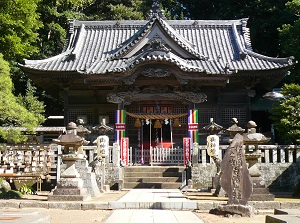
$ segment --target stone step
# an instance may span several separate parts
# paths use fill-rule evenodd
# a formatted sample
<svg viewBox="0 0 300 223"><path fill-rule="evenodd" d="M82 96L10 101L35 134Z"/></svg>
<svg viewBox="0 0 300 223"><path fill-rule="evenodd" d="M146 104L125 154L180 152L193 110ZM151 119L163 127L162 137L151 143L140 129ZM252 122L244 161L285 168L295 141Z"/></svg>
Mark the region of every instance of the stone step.
<svg viewBox="0 0 300 223"><path fill-rule="evenodd" d="M144 178L138 177L126 177L125 180L125 182L138 182L147 183L158 182L162 183L169 182L181 182L181 178L177 177L148 177Z"/></svg>
<svg viewBox="0 0 300 223"><path fill-rule="evenodd" d="M141 166L132 166L124 168L124 181L123 188L129 189L136 188L153 188L174 189L178 189L181 185L182 173L186 167L180 166Z"/></svg>
<svg viewBox="0 0 300 223"><path fill-rule="evenodd" d="M300 217L300 210L298 209L275 209L274 212L275 215L299 215Z"/></svg>
<svg viewBox="0 0 300 223"><path fill-rule="evenodd" d="M250 197L249 201L274 201L275 197L273 194L252 194Z"/></svg>
<svg viewBox="0 0 300 223"><path fill-rule="evenodd" d="M145 188L162 189L179 189L181 185L181 183L175 183L177 182L170 183L172 182L167 183L155 182L150 183L134 182L124 182L124 189L129 189L136 188L134 189L141 188Z"/></svg>
<svg viewBox="0 0 300 223"><path fill-rule="evenodd" d="M180 172L184 171L185 167L181 167L165 166L130 166L132 167L127 167L123 170L126 172L158 172L162 173L173 172L182 173Z"/></svg>
<svg viewBox="0 0 300 223"><path fill-rule="evenodd" d="M53 191L53 195L71 195L69 196L78 195L85 195L87 194L86 190L83 189L85 188L76 188L78 189L70 188L57 188Z"/></svg>
<svg viewBox="0 0 300 223"><path fill-rule="evenodd" d="M300 216L298 215L267 215L265 221L265 223L295 223L299 222L299 220Z"/></svg>
<svg viewBox="0 0 300 223"><path fill-rule="evenodd" d="M91 199L91 196L89 195L49 195L48 197L48 201L87 201Z"/></svg>
<svg viewBox="0 0 300 223"><path fill-rule="evenodd" d="M126 177L146 177L144 176L151 177L182 177L182 173L180 172L125 172L124 175Z"/></svg>
<svg viewBox="0 0 300 223"><path fill-rule="evenodd" d="M267 188L253 188L253 190L252 194L270 194L269 191L269 189Z"/></svg>

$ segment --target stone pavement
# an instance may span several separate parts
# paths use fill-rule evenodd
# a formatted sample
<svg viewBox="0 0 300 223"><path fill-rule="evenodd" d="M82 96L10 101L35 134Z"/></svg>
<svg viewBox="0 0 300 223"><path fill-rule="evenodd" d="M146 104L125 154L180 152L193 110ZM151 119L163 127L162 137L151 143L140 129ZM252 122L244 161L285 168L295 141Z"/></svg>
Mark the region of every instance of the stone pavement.
<svg viewBox="0 0 300 223"><path fill-rule="evenodd" d="M110 202L111 209L158 209L179 210L193 210L197 209L197 202L189 200L183 195L179 189L131 189L128 193L118 200Z"/></svg>
<svg viewBox="0 0 300 223"><path fill-rule="evenodd" d="M104 223L117 223L121 222L120 219L122 219L122 223L140 223L141 221L144 223L178 223L182 222L197 223L203 223L203 221L196 216L191 210L195 210L197 207L197 202L189 200L182 194L180 190L176 189L133 189L128 192L125 196L116 201L111 203L111 207L115 209L112 214Z"/></svg>
<svg viewBox="0 0 300 223"><path fill-rule="evenodd" d="M50 217L48 216L43 215L40 211L34 210L11 209L3 209L5 210L0 210L0 222L3 223L50 223Z"/></svg>
<svg viewBox="0 0 300 223"><path fill-rule="evenodd" d="M174 210L142 209L138 210L134 209L125 209L123 210L114 210L112 214L105 222L106 223L141 223L139 222L148 223L180 223L184 222L193 223L204 223L203 221L196 216L193 212L189 211L182 211L184 210L178 211Z"/></svg>
<svg viewBox="0 0 300 223"><path fill-rule="evenodd" d="M121 222L129 222L133 223L136 218L140 220L143 215L142 221L146 223L146 219L152 222L180 222L181 216L185 219L189 218L190 222L214 222L226 223L228 219L218 217L208 213L208 211L218 206L218 205L227 203L227 198L214 197L211 193L195 191L182 191L175 189L133 189L128 191L113 191L102 194L87 201L78 201L74 202L62 201L48 201L47 199L50 192L38 192L38 195L27 195L21 199L15 199L1 200L0 205L0 210L6 212L3 216L0 212L0 223L12 222L33 223L38 222L36 216L44 220L39 222L49 223L47 216L50 215L51 219L59 213L59 219L51 223L70 222L75 223L79 222L82 223L81 218L85 223L94 222L103 222L105 218L107 223L118 222L113 219L121 219ZM275 209L300 209L300 199L282 198L278 198L273 201L259 201L249 202L256 210L255 214L273 214ZM71 221L74 213L78 214L76 219ZM230 222L244 222L244 217L239 221L235 220ZM28 215L32 215L32 219L28 221ZM164 220L166 215L169 221ZM102 214L101 221L95 219L99 219ZM251 223L250 218L246 222ZM255 222L265 222L260 220ZM93 214L94 220L91 220ZM27 213L31 210L31 214ZM127 219L123 218L127 215ZM64 220L60 220L62 216Z"/></svg>

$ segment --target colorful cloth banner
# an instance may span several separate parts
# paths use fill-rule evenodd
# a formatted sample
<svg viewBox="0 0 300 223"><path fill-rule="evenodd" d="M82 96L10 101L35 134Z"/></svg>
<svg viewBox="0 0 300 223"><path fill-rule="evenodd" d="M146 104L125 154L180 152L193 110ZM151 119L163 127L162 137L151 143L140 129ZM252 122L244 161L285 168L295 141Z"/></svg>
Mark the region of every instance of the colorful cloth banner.
<svg viewBox="0 0 300 223"><path fill-rule="evenodd" d="M188 111L188 135L191 139L191 142L192 144L196 142L199 143L199 139L198 120L198 111L197 109L193 109Z"/></svg>
<svg viewBox="0 0 300 223"><path fill-rule="evenodd" d="M187 137L184 137L183 139L183 143L184 159L184 165L187 165L188 162L191 161L191 138Z"/></svg>
<svg viewBox="0 0 300 223"><path fill-rule="evenodd" d="M115 131L115 142L119 144L120 147L121 145L121 138L125 137L126 129L126 111L124 110L117 110L116 113Z"/></svg>
<svg viewBox="0 0 300 223"><path fill-rule="evenodd" d="M121 141L121 159L123 163L127 166L129 162L129 138L123 138L122 136Z"/></svg>

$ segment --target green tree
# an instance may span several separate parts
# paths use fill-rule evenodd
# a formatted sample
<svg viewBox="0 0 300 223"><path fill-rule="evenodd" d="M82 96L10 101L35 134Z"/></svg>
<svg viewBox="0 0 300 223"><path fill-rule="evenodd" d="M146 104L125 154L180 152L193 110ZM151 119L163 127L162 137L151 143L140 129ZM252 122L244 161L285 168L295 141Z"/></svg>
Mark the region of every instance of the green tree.
<svg viewBox="0 0 300 223"><path fill-rule="evenodd" d="M84 13L92 20L118 20L143 19L144 17L142 11L143 11L144 1L140 0L94 0L94 2L84 9Z"/></svg>
<svg viewBox="0 0 300 223"><path fill-rule="evenodd" d="M182 10L185 16L192 19L233 19L248 18L248 26L250 29L253 48L257 52L270 56L278 56L279 48L279 36L277 28L286 23L290 23L296 16L286 9L285 3L289 0L255 0L251 1L247 0L204 0L178 0L182 6Z"/></svg>
<svg viewBox="0 0 300 223"><path fill-rule="evenodd" d="M42 113L44 112L42 103L37 101L37 98L33 95L34 89L32 88L27 88L29 89L27 93L24 97L16 97L13 93L13 84L10 77L10 70L9 63L4 60L2 54L0 54L0 118L0 126L5 127L24 127L28 129L28 131L32 131L34 127L40 125L44 120ZM7 131L2 128L0 130L0 137L6 141L12 141L16 143L26 140L26 136L22 135L20 131L13 129Z"/></svg>
<svg viewBox="0 0 300 223"><path fill-rule="evenodd" d="M274 126L278 133L278 137L285 143L300 144L300 85L294 84L285 84L283 87L281 93L285 96L281 100L279 104L274 106L272 109L272 117L274 121Z"/></svg>
<svg viewBox="0 0 300 223"><path fill-rule="evenodd" d="M281 46L281 49L284 55L292 55L295 57L296 61L299 61L300 59L300 21L299 17L300 13L300 1L298 0L295 0L291 1L286 4L289 9L290 9L292 13L297 15L297 19L294 21L288 24L283 24L281 28L277 29L279 30L279 34ZM288 83L300 83L300 65L298 62L292 72L292 75L290 75L284 80Z"/></svg>
<svg viewBox="0 0 300 223"><path fill-rule="evenodd" d="M109 11L110 9L111 15L111 19L116 20L127 20L131 19L136 20L143 19L143 15L141 11L137 11L140 9L142 1L131 1L131 6L127 6L121 3L116 5L110 4L108 6Z"/></svg>
<svg viewBox="0 0 300 223"><path fill-rule="evenodd" d="M38 37L37 31L42 25L39 20L39 16L36 12L38 0L29 0L25 1L21 0L4 0L6 1L1 1L0 6L0 51L3 55L5 60L11 61L12 60L19 60L25 57L27 57L31 54L38 51L38 47L34 44Z"/></svg>
<svg viewBox="0 0 300 223"><path fill-rule="evenodd" d="M39 29L39 39L38 43L40 50L34 57L39 59L43 58L47 58L56 55L60 53L65 45L65 41L67 36L67 32L69 28L69 19L88 19L82 11L91 4L92 0L40 0L38 5L37 12L41 15L40 19L43 25L43 27Z"/></svg>

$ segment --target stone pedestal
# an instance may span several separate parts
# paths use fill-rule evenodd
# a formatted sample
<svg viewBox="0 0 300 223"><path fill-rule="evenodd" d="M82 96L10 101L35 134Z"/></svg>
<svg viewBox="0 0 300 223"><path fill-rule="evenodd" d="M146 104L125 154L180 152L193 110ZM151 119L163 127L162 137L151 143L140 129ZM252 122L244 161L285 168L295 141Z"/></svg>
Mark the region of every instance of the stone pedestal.
<svg viewBox="0 0 300 223"><path fill-rule="evenodd" d="M71 162L68 162L67 167L63 172L61 175L61 177L57 183L57 188L53 191L53 195L49 195L48 198L49 201L82 201L89 200L91 197L87 192L86 188L82 187L84 183L75 167L75 161Z"/></svg>
<svg viewBox="0 0 300 223"><path fill-rule="evenodd" d="M90 172L92 168L88 166L88 164L87 160L78 160L75 164L75 166L80 175L80 177L83 181L83 188L84 188L88 191L86 192L92 196L97 196L101 195L101 194L96 181L96 176L94 172Z"/></svg>
<svg viewBox="0 0 300 223"><path fill-rule="evenodd" d="M269 193L269 189L266 187L265 182L261 176L261 173L257 166L258 158L262 157L261 156L261 153L257 152L252 152L254 153L249 153L245 154L246 160L248 164L249 173L253 184L253 191L249 199L249 201L274 201L275 196Z"/></svg>
<svg viewBox="0 0 300 223"><path fill-rule="evenodd" d="M219 206L215 209L210 211L211 213L215 212L214 214L227 216L228 215L239 215L243 217L253 217L254 215L254 211L253 207L249 205L233 204L227 204L225 205L221 205Z"/></svg>
<svg viewBox="0 0 300 223"><path fill-rule="evenodd" d="M87 160L76 157L63 157L63 161L64 163L61 167L61 173L62 171L61 177L57 183L57 188L53 191L53 195L49 195L48 198L49 201L82 201L89 200L93 196L97 196L101 194L98 187L96 181L95 173L91 173L91 167L88 167Z"/></svg>
<svg viewBox="0 0 300 223"><path fill-rule="evenodd" d="M249 199L249 201L274 201L275 197L274 195L269 193L269 189L266 186L264 181L261 176L257 177L251 177L253 184L253 192Z"/></svg>

